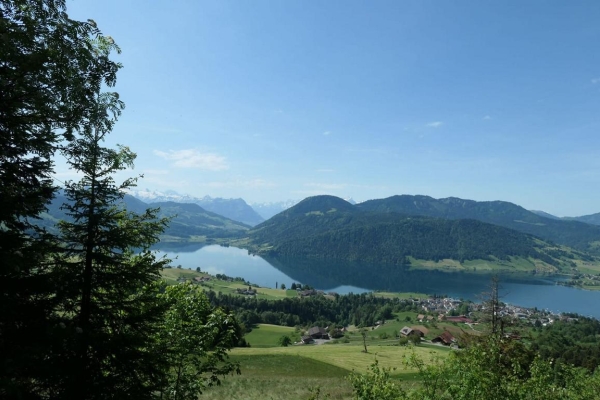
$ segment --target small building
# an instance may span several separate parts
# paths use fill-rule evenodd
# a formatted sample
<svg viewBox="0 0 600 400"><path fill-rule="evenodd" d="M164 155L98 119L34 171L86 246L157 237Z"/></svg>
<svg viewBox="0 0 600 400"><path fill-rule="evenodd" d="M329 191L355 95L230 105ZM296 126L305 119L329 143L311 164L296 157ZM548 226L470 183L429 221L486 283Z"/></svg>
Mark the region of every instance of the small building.
<svg viewBox="0 0 600 400"><path fill-rule="evenodd" d="M422 314L420 314L417 316L417 320L420 322L422 322L425 318L426 317Z"/></svg>
<svg viewBox="0 0 600 400"><path fill-rule="evenodd" d="M407 336L411 334L413 330L410 327L406 326L400 330L401 335Z"/></svg>
<svg viewBox="0 0 600 400"><path fill-rule="evenodd" d="M312 337L314 339L329 339L329 335L325 329L321 327L315 326L316 327L311 327L308 331L308 336Z"/></svg>
<svg viewBox="0 0 600 400"><path fill-rule="evenodd" d="M310 336L306 335L301 337L301 341L303 344L307 344L314 343L314 339Z"/></svg>
<svg viewBox="0 0 600 400"><path fill-rule="evenodd" d="M425 335L424 334L421 330L417 329L415 329L405 326L400 331L401 334L407 337L410 336L415 336L422 337Z"/></svg>
<svg viewBox="0 0 600 400"><path fill-rule="evenodd" d="M449 346L455 342L456 340L450 332L446 331L442 333L433 339L432 338L432 343L441 343L445 345Z"/></svg>

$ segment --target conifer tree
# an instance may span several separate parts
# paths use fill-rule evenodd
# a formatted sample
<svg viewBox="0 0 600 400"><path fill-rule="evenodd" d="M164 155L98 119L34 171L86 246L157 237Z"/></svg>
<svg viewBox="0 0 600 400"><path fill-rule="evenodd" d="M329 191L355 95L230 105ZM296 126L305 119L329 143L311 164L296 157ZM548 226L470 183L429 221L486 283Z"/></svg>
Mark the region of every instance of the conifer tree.
<svg viewBox="0 0 600 400"><path fill-rule="evenodd" d="M51 353L57 326L55 315L56 305L56 278L48 257L55 245L51 235L36 226L36 220L52 197L55 190L52 181L53 164L52 157L63 138L72 139L72 133L83 125L87 111L95 101L94 90L101 83L112 86L119 66L107 57L97 58L89 39L101 36L93 21L81 22L69 19L66 13L64 0L1 0L0 6L0 274L0 398L48 396L49 390L43 385L53 368Z"/></svg>
<svg viewBox="0 0 600 400"><path fill-rule="evenodd" d="M113 398L149 398L160 382L163 368L160 354L154 351L153 337L165 310L158 299L156 290L152 289L160 278L159 272L168 260L156 258L149 246L156 243L166 224L166 219L157 219L157 209L150 209L140 215L126 211L123 202L124 192L135 184L136 178L127 179L121 184L115 182L114 173L132 167L135 155L128 147L120 146L116 149L104 147L103 142L112 129L124 106L116 93L101 93L98 86L95 107L87 113L87 122L65 149L64 153L71 168L82 175L81 180L65 182L65 195L69 202L63 206L73 222L62 221L60 226L65 249L60 270L63 290L59 291L68 339L65 343L65 362L60 369L70 372L70 377L61 389L64 398L92 399ZM118 49L110 38L101 37L93 44L98 58L106 57L111 51Z"/></svg>

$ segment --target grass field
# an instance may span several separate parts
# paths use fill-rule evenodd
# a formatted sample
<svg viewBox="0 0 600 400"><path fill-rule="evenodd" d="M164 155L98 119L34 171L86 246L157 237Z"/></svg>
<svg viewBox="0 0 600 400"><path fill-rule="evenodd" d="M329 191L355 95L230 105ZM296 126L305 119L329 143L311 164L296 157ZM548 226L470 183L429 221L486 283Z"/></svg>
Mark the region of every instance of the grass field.
<svg viewBox="0 0 600 400"><path fill-rule="evenodd" d="M231 353L231 360L240 362L242 375L226 377L220 387L211 388L202 395L202 399L309 399L312 390L320 387L321 395L328 394L331 399L350 399L352 395L351 387L346 378L352 371L363 372L377 359L380 366L397 368L392 372L392 377L397 380L415 382L416 370L404 368L403 360L414 352L426 362L431 362L431 358L444 358L448 353L448 349L443 348L387 346L373 345L368 346L369 353L362 353L362 344L339 344L337 345L312 345L266 348L236 348Z"/></svg>
<svg viewBox="0 0 600 400"><path fill-rule="evenodd" d="M276 399L307 400L311 395L313 390L320 388L322 394L328 393L331 400L350 399L352 395L352 389L346 378L348 370L313 359L295 355L281 354L243 354L239 355L234 353L231 357L232 361L240 362L242 375L228 376L224 379L221 386L210 388L204 392L200 398L213 400L220 399L256 399L265 400Z"/></svg>
<svg viewBox="0 0 600 400"><path fill-rule="evenodd" d="M287 335L294 341L299 341L301 335L292 327L288 327L266 324L260 324L252 329L252 331L245 336L246 341L253 347L274 347L278 346L278 341L282 336Z"/></svg>
<svg viewBox="0 0 600 400"><path fill-rule="evenodd" d="M249 286L239 281L229 281L217 279L211 276L211 280L200 284L203 288L217 292L232 294L236 293L236 289L246 288ZM168 268L162 270L161 275L168 284L176 284L179 278L184 278L187 280L191 280L196 277L205 277L211 275L201 272L197 272L193 270L180 268ZM271 299L280 299L288 297L298 297L296 290L286 290L267 288L255 288L257 292L256 298Z"/></svg>

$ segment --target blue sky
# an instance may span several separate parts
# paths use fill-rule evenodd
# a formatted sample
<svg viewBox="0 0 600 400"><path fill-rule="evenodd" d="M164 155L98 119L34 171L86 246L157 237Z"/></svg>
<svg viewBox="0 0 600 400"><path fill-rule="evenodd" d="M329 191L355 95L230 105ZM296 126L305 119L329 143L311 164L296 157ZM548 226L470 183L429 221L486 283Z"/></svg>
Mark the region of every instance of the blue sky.
<svg viewBox="0 0 600 400"><path fill-rule="evenodd" d="M67 2L72 19L94 19L105 34L113 36L123 53L113 58L123 63L116 88L127 106L108 143L128 144L138 155L135 172L145 174L139 189L172 190L197 196L241 197L250 202L298 199L317 194L331 194L360 201L400 194L423 194L438 198L451 196L480 200L504 200L563 216L600 213L600 1L317 1L80 0ZM57 163L58 177L70 175Z"/></svg>

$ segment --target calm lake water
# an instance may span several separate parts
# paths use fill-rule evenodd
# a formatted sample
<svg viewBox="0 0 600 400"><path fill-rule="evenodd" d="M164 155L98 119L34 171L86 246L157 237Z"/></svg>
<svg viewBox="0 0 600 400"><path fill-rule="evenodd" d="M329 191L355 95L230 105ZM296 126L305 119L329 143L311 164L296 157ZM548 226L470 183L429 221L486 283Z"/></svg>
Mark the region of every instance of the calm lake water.
<svg viewBox="0 0 600 400"><path fill-rule="evenodd" d="M184 247L169 248L163 247L159 249L173 259L172 265L180 265L188 270L200 267L202 271L212 274L222 273L232 277L241 277L262 287L275 287L276 284L290 286L292 282L307 284L320 290L337 292L341 294L366 292L378 290L400 292L417 292L431 294L444 294L454 297L478 301L480 294L486 290L489 285L491 276L482 274L446 273L435 271L409 271L405 268L396 266L384 266L377 269L382 272L373 273L373 265L343 262L328 262L302 259L270 258L249 255L246 250L233 247L189 245ZM580 314L600 318L600 291L587 291L556 285L553 278L529 276L501 276L501 292L503 301L512 304L550 310L556 312L576 312Z"/></svg>

